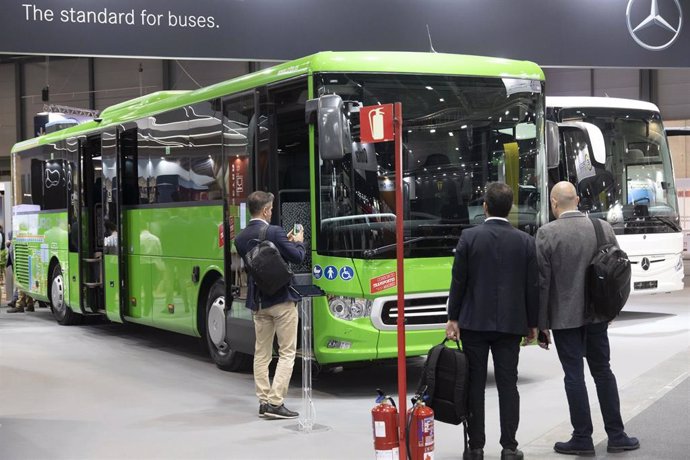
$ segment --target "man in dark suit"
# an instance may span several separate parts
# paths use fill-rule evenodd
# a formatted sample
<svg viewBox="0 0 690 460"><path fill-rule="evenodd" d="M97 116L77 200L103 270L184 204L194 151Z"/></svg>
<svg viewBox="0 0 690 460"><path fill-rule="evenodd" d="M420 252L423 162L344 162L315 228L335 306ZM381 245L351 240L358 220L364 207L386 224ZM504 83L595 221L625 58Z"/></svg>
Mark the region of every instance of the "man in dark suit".
<svg viewBox="0 0 690 460"><path fill-rule="evenodd" d="M287 409L284 403L293 369L296 351L298 316L296 304L301 298L292 285L294 280L270 296L263 295L249 276L246 307L252 310L256 337L253 371L257 396L259 400L259 416L269 418L296 418L298 413ZM248 208L252 217L247 227L235 238L235 245L242 259L257 244L262 229L267 226L266 239L272 241L286 261L298 264L302 262L305 256L305 248L303 242L303 233L293 234L292 229L288 234L280 227L269 224L272 214L274 195L260 190L250 194L248 198ZM269 365L272 359L273 343L277 335L279 350L279 358L272 384L269 378Z"/></svg>
<svg viewBox="0 0 690 460"><path fill-rule="evenodd" d="M514 228L507 219L513 203L513 192L507 184L497 182L488 184L483 207L487 217L484 224L463 231L456 249L449 299L446 335L452 339L461 339L469 362L469 418L468 423L469 449L463 453L463 460L483 459L483 448L485 444L485 427L484 402L489 349L493 356L496 382L499 396L502 459L523 459L523 453L517 449L518 442L515 437L519 421L519 395L517 387L517 371L520 341L524 335L531 341L536 330L538 307L538 279L534 239L529 235Z"/></svg>
<svg viewBox="0 0 690 460"><path fill-rule="evenodd" d="M616 379L610 368L610 348L607 334L608 322L601 318L586 319L586 307L585 282L587 269L597 249L597 242L593 222L578 210L579 198L573 185L568 181L556 183L551 192L551 209L557 219L540 228L537 234L536 242L540 279L540 298L539 327L545 334L545 341L539 345L547 349L550 339L549 329L553 330L556 348L565 376L564 381L573 429L572 437L568 442L555 442L554 449L557 453L586 456L595 456L592 436L593 430L587 390L584 377L584 357L587 361L594 381L608 438L608 452L620 452L639 448L639 441L625 433L620 411L620 404ZM613 229L607 222L601 222L608 243L617 244Z"/></svg>

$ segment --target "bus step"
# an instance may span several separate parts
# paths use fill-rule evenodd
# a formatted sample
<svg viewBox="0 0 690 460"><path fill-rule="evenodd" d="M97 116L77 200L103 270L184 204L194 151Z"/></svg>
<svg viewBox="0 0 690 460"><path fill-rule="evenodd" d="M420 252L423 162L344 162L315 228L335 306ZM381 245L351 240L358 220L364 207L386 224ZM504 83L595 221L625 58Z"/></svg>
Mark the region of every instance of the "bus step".
<svg viewBox="0 0 690 460"><path fill-rule="evenodd" d="M102 283L100 282L85 282L83 283L86 287L91 288L95 288L102 287Z"/></svg>

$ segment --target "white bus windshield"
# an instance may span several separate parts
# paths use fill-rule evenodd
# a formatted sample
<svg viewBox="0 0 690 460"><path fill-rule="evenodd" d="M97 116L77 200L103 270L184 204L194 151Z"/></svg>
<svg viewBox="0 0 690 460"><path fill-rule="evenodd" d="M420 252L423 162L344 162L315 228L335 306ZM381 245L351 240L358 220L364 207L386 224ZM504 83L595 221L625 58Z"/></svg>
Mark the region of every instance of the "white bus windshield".
<svg viewBox="0 0 690 460"><path fill-rule="evenodd" d="M596 125L603 133L606 150L605 164L597 161L594 154L586 156L591 163L588 168L581 165L582 152L578 152L577 139L570 139L566 133L564 140L565 160L561 165L562 174L577 186L581 201L580 209L598 217L605 218L612 224L617 234L640 233L663 233L680 231L677 200L668 144L660 117L657 112L628 109L594 108L570 108L560 110L559 121L582 121Z"/></svg>

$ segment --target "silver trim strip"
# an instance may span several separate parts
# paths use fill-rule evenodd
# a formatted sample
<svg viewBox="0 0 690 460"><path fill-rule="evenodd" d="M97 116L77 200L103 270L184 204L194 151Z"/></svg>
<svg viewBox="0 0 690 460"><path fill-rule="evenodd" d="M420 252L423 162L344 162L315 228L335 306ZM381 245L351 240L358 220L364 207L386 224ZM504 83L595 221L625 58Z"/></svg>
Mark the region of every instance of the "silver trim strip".
<svg viewBox="0 0 690 460"><path fill-rule="evenodd" d="M397 301L397 296L387 296L374 299L372 303L371 316L372 325L377 329L381 331L395 331L398 326L384 324L381 318L383 309L385 303L391 301ZM448 297L449 293L446 291L442 292L438 292L414 294L409 294L405 295L405 299L417 299L441 297ZM441 324L426 324L406 325L405 330L437 330L445 328L445 323ZM427 306L417 306L406 308L405 312L415 310L440 307L447 311L446 305L434 303ZM397 307L391 310L391 316L394 316L392 311L395 311L395 317L397 317ZM406 315L407 316L422 316L420 315Z"/></svg>

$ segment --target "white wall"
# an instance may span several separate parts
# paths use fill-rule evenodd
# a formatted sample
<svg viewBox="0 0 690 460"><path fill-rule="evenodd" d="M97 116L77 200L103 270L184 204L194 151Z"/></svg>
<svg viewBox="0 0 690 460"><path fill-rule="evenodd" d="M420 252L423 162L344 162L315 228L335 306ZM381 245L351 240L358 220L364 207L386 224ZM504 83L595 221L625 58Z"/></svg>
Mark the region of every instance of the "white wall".
<svg viewBox="0 0 690 460"><path fill-rule="evenodd" d="M132 59L98 58L94 64L94 72L96 109L101 110L112 105L147 94L162 90L163 86L162 67L162 60Z"/></svg>
<svg viewBox="0 0 690 460"><path fill-rule="evenodd" d="M677 120L690 119L690 69L663 69L658 71L659 99L659 104L664 120Z"/></svg>
<svg viewBox="0 0 690 460"><path fill-rule="evenodd" d="M88 92L88 64L86 59L65 59L57 60L53 59L48 61L29 63L24 66L25 84L25 135L32 137L35 114L43 111L44 103L41 97L41 91L47 84L50 88L50 103L82 108L88 108L89 97Z"/></svg>

